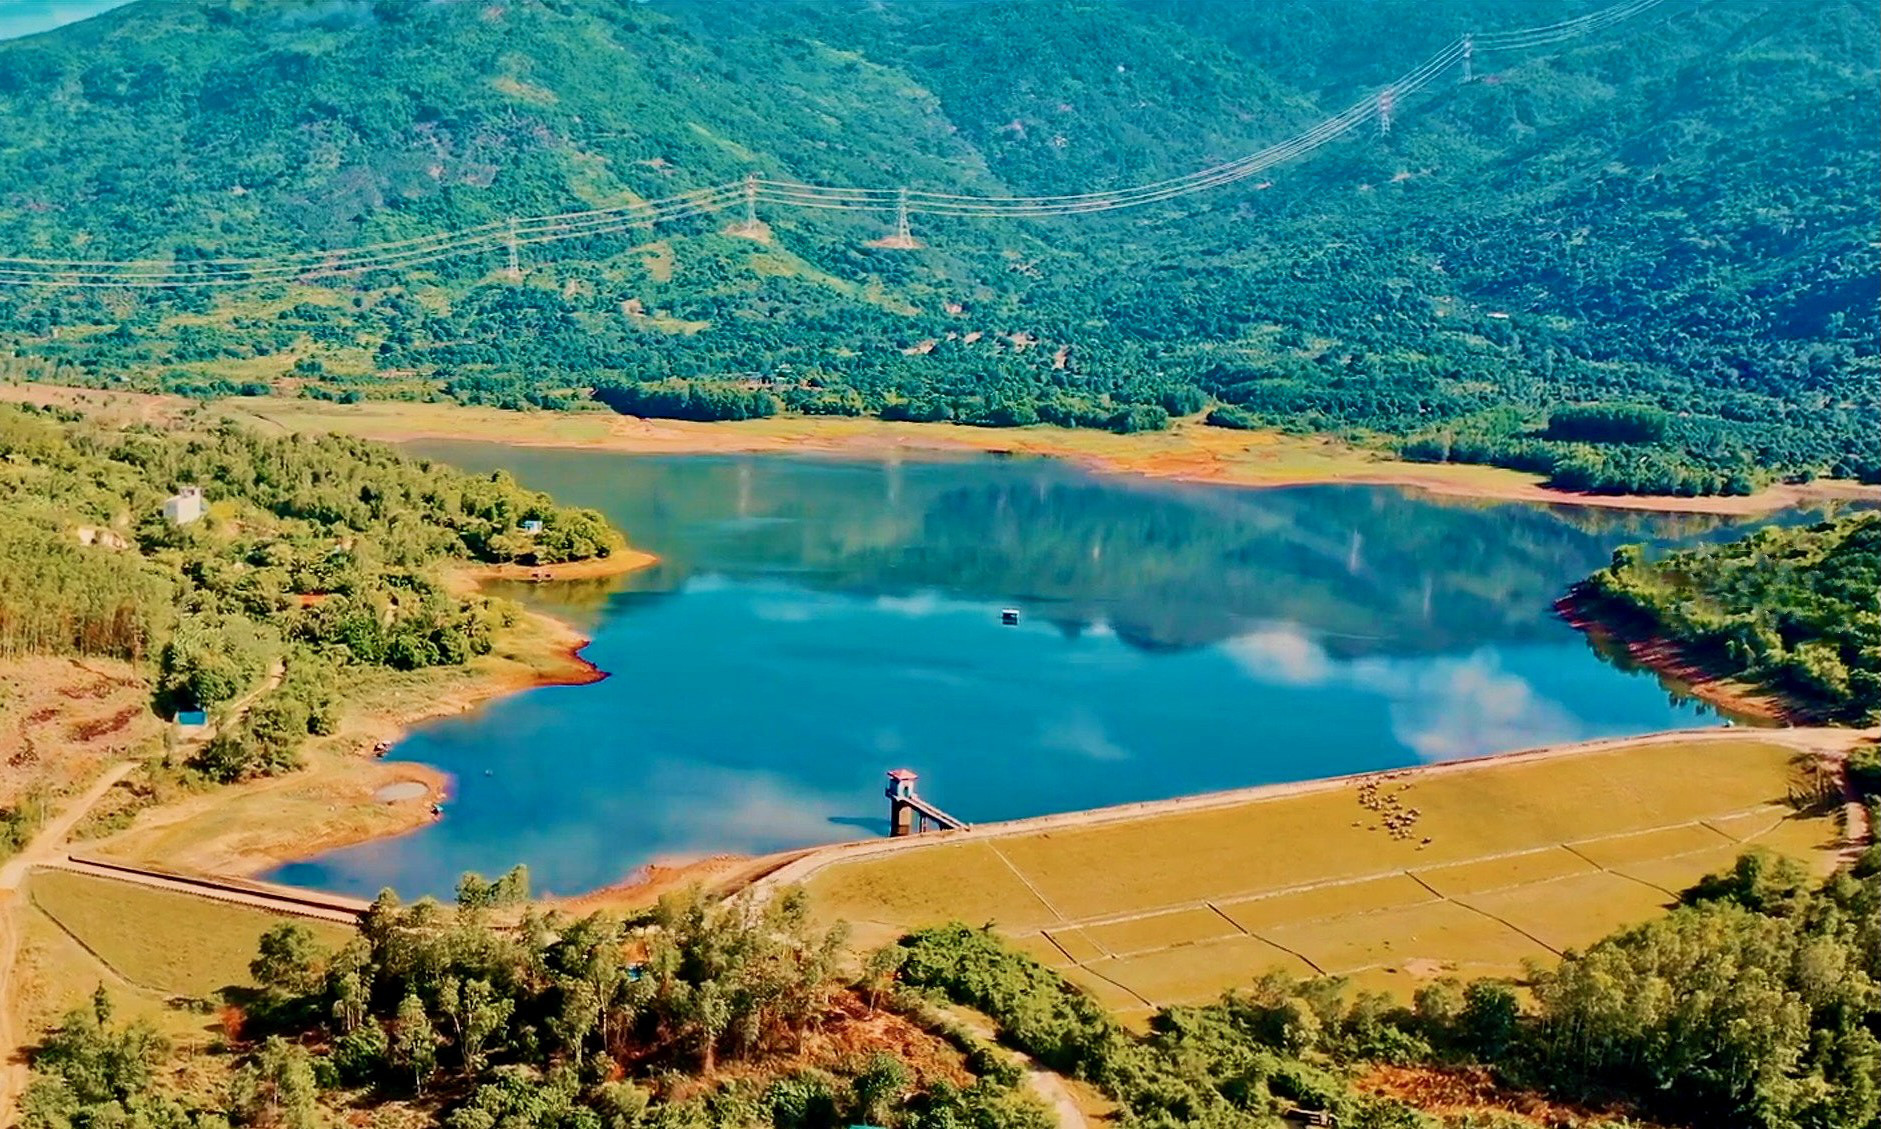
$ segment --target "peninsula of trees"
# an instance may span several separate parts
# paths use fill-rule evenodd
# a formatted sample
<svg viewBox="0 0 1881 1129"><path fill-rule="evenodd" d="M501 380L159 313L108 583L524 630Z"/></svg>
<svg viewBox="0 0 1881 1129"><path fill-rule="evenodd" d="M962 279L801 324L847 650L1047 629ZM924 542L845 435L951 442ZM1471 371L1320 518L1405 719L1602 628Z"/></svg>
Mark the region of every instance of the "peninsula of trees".
<svg viewBox="0 0 1881 1129"><path fill-rule="evenodd" d="M1846 724L1871 725L1881 721L1881 514L1866 513L1807 527L1769 527L1738 541L1687 549L1652 560L1636 545L1617 550L1611 565L1588 578L1568 598L1581 610L1626 632L1646 633L1674 645L1714 673L1760 684L1792 698L1812 713Z"/></svg>

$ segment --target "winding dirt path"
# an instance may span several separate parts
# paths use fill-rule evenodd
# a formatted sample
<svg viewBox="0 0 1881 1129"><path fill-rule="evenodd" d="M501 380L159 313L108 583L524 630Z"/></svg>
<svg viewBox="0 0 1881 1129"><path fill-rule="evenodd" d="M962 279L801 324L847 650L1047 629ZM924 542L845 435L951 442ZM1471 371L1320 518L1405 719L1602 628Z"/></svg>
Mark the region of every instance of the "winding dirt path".
<svg viewBox="0 0 1881 1129"><path fill-rule="evenodd" d="M0 1127L11 1125L16 1117L18 1101L31 1074L15 1011L21 995L13 989L22 936L20 887L31 870L46 865L68 865L63 849L73 830L113 787L135 770L134 760L115 763L43 827L20 852L0 866ZM282 683L286 665L278 659L259 684L232 704L222 725L231 727L241 719L256 700ZM215 727L207 727L184 747L197 748L214 736Z"/></svg>
<svg viewBox="0 0 1881 1129"><path fill-rule="evenodd" d="M57 859L70 833L101 799L133 770L136 762L126 761L112 765L92 785L42 828L20 852L0 866L0 1126L12 1124L29 1075L15 1009L20 1000L12 988L21 942L20 908L23 902L18 889L31 869Z"/></svg>
<svg viewBox="0 0 1881 1129"><path fill-rule="evenodd" d="M979 1012L962 1007L950 1007L946 1009L948 1015L986 1042L999 1046L1018 1060L1023 1070L1023 1082L1047 1107L1061 1129L1091 1129L1091 1122L1077 1100L1064 1076L1045 1067L1031 1056L998 1042L998 1029L991 1019Z"/></svg>

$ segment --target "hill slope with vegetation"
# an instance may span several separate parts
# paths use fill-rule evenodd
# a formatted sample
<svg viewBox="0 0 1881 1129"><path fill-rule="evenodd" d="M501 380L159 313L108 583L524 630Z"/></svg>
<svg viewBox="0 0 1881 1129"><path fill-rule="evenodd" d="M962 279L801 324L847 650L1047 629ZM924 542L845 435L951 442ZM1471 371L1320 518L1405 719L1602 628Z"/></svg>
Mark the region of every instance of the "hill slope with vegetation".
<svg viewBox="0 0 1881 1129"><path fill-rule="evenodd" d="M999 1021L1004 1037L1058 1068L1091 1079L1120 1103L1126 1126L1265 1127L1290 1106L1332 1111L1350 1129L1436 1129L1440 1126L1523 1126L1536 1122L1490 1113L1443 1121L1365 1093L1366 1065L1422 1066L1465 1073L1486 1068L1506 1087L1538 1090L1691 1127L1866 1129L1880 1113L1881 1013L1875 1006L1881 954L1881 857L1872 849L1855 865L1818 884L1799 869L1755 854L1741 857L1731 872L1709 878L1666 917L1612 935L1532 977L1528 1002L1504 982L1436 980L1419 990L1411 1007L1373 993L1343 994L1338 979L1299 981L1273 974L1213 1005L1165 1009L1145 1039L1133 1038L1084 996L1032 960L1002 948L989 931L959 925L923 930L903 940L902 978L982 1009ZM1547 1124L1634 1125L1616 1116L1546 1116Z"/></svg>
<svg viewBox="0 0 1881 1129"><path fill-rule="evenodd" d="M1669 916L1610 936L1517 984L1433 979L1408 1002L1350 989L1345 980L1269 974L1206 1005L1167 1008L1135 1031L1034 959L1003 946L991 929L956 924L923 929L855 963L842 958L842 931L814 928L800 891L711 903L692 890L635 919L513 907L528 885L520 869L494 884L466 875L454 913L428 901L407 907L382 894L350 941L324 948L303 924L278 923L261 938L249 988L224 989L214 1049L168 1047L148 1020L113 1022L106 992L66 1016L32 1053L33 1080L20 1106L27 1129L139 1124L218 1129L233 1123L306 1127L337 1123L586 1129L824 1128L861 1123L897 1129L1040 1129L1077 1120L1050 1116L1022 1086L1020 1065L935 1006L950 1001L990 1016L1001 1043L1029 1054L1039 1068L1084 1080L1115 1103L1103 1121L1123 1129L1259 1129L1302 1124L1301 1110L1330 1114L1346 1129L1614 1129L1647 1123L1696 1129L1867 1129L1881 1110L1875 1079L1881 1056L1881 856L1874 851L1820 883L1791 864L1752 854L1698 886ZM1425 1111L1393 1090L1422 1079Z"/></svg>
<svg viewBox="0 0 1881 1129"><path fill-rule="evenodd" d="M935 1033L839 975L841 932L812 928L800 897L713 904L697 895L672 897L635 921L601 913L579 918L513 907L528 883L519 870L492 885L467 875L454 913L428 901L407 907L382 894L355 937L338 949L322 949L307 926L283 922L264 935L250 970L259 991L228 993L226 1054L172 1053L148 1022L112 1023L102 987L97 1006L69 1013L34 1054L35 1078L20 1104L27 1129L128 1124L224 1129L231 1124L300 1128L364 1122L459 1129L691 1129L761 1125L805 1129L861 1123L909 1129L1047 1129L1053 1122L1028 1092L1008 1056L963 1033Z"/></svg>
<svg viewBox="0 0 1881 1129"><path fill-rule="evenodd" d="M1769 527L1741 540L1679 551L1653 561L1635 545L1617 551L1611 566L1584 580L1569 599L1588 611L1625 629L1643 630L1679 646L1720 673L1756 682L1793 696L1839 722L1869 726L1881 720L1881 515L1864 514L1802 528Z"/></svg>
<svg viewBox="0 0 1881 1129"><path fill-rule="evenodd" d="M525 249L521 279L506 276L502 252L345 279L311 277L231 289L0 288L10 371L37 378L220 394L441 398L514 407L596 408L699 417L801 412L1143 430L1204 410L1220 425L1329 431L1428 458L1536 469L1566 488L1669 493L1743 492L1779 476L1881 477L1881 272L1871 188L1881 168L1881 12L1868 0L1773 8L1749 0L1671 1L1594 37L1475 59L1475 82L1446 76L1400 108L1386 137L1369 127L1252 181L1133 211L1024 221L914 216L919 249L871 245L893 230L892 204L877 214L760 208L760 239L728 233L744 208ZM406 0L139 2L87 22L0 46L0 252L49 259L199 261L363 245L527 216L655 199L747 177L989 195L1084 192L1153 181L1254 152L1364 98L1457 35L1554 23L1597 7L1584 0L1403 0L1337 9L1297 0L1249 8L1223 0L802 2L748 7L684 0L437 4Z"/></svg>
<svg viewBox="0 0 1881 1129"><path fill-rule="evenodd" d="M351 674L381 668L404 670L460 665L491 650L493 638L515 615L509 605L455 592L441 572L450 563L559 562L609 555L621 541L597 514L559 506L501 474L480 477L408 459L381 445L341 438L268 437L238 428L110 427L62 411L0 405L0 658L42 655L121 658L152 671L159 712L201 709L213 714L259 693L241 716L198 751L192 768L213 779L230 780L292 768L307 737L331 732ZM208 509L202 518L178 525L164 515L164 500L192 487L202 490Z"/></svg>

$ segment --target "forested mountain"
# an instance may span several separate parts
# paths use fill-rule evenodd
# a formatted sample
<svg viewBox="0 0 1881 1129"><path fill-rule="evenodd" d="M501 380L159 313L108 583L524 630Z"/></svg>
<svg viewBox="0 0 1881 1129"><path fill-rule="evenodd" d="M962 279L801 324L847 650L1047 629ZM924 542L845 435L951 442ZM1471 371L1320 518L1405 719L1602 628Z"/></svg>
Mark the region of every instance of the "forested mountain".
<svg viewBox="0 0 1881 1129"><path fill-rule="evenodd" d="M222 260L348 248L494 224L480 254L342 278L288 270L262 287L0 287L0 330L23 375L217 394L267 391L334 398L439 396L512 407L586 407L593 390L618 410L709 418L793 410L1018 426L1038 421L1136 431L1206 410L1218 424L1330 430L1425 458L1492 462L1544 471L1568 487L1669 492L1742 491L1778 475L1881 477L1881 259L1874 187L1881 174L1881 8L1872 1L1671 0L1581 39L1477 56L1396 105L1388 135L1371 124L1257 177L1140 208L1034 219L913 214L914 248L874 245L895 231L894 189L1005 197L1111 190L1188 174L1295 135L1375 92L1460 35L1551 24L1598 9L1592 0L1384 0L1366 5L1215 0L807 0L743 6L696 0L504 0L476 5L394 0L148 0L48 34L0 45L0 255L66 260L159 260L202 275L233 269ZM520 247L520 278L505 271L507 220L658 199L751 176L884 190L872 211L798 209L766 196L758 239L738 235L743 200L659 227L599 226L584 238ZM57 267L0 261L0 279L43 280Z"/></svg>

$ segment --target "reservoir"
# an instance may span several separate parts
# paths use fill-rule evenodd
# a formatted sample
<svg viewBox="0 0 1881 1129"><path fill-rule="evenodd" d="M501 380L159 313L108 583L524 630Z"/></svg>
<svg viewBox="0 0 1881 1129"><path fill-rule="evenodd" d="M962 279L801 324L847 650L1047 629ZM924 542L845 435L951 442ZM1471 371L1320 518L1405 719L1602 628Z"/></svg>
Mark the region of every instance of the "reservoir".
<svg viewBox="0 0 1881 1129"><path fill-rule="evenodd" d="M885 770L911 768L930 801L975 823L1717 722L1646 674L1613 666L1550 611L1561 592L1627 542L1679 543L1728 535L1720 518L1434 500L1389 488L1329 486L1254 490L1100 476L1061 462L983 457L921 461L732 456L653 457L434 442L412 450L479 472L503 468L562 502L599 509L661 564L624 580L513 587L505 592L574 622L594 640L583 654L610 677L591 686L538 688L417 729L390 756L434 765L454 776L443 819L421 831L288 865L271 878L357 894L448 895L460 873L528 865L538 891L573 893L621 880L647 863L772 850L886 833Z"/></svg>

